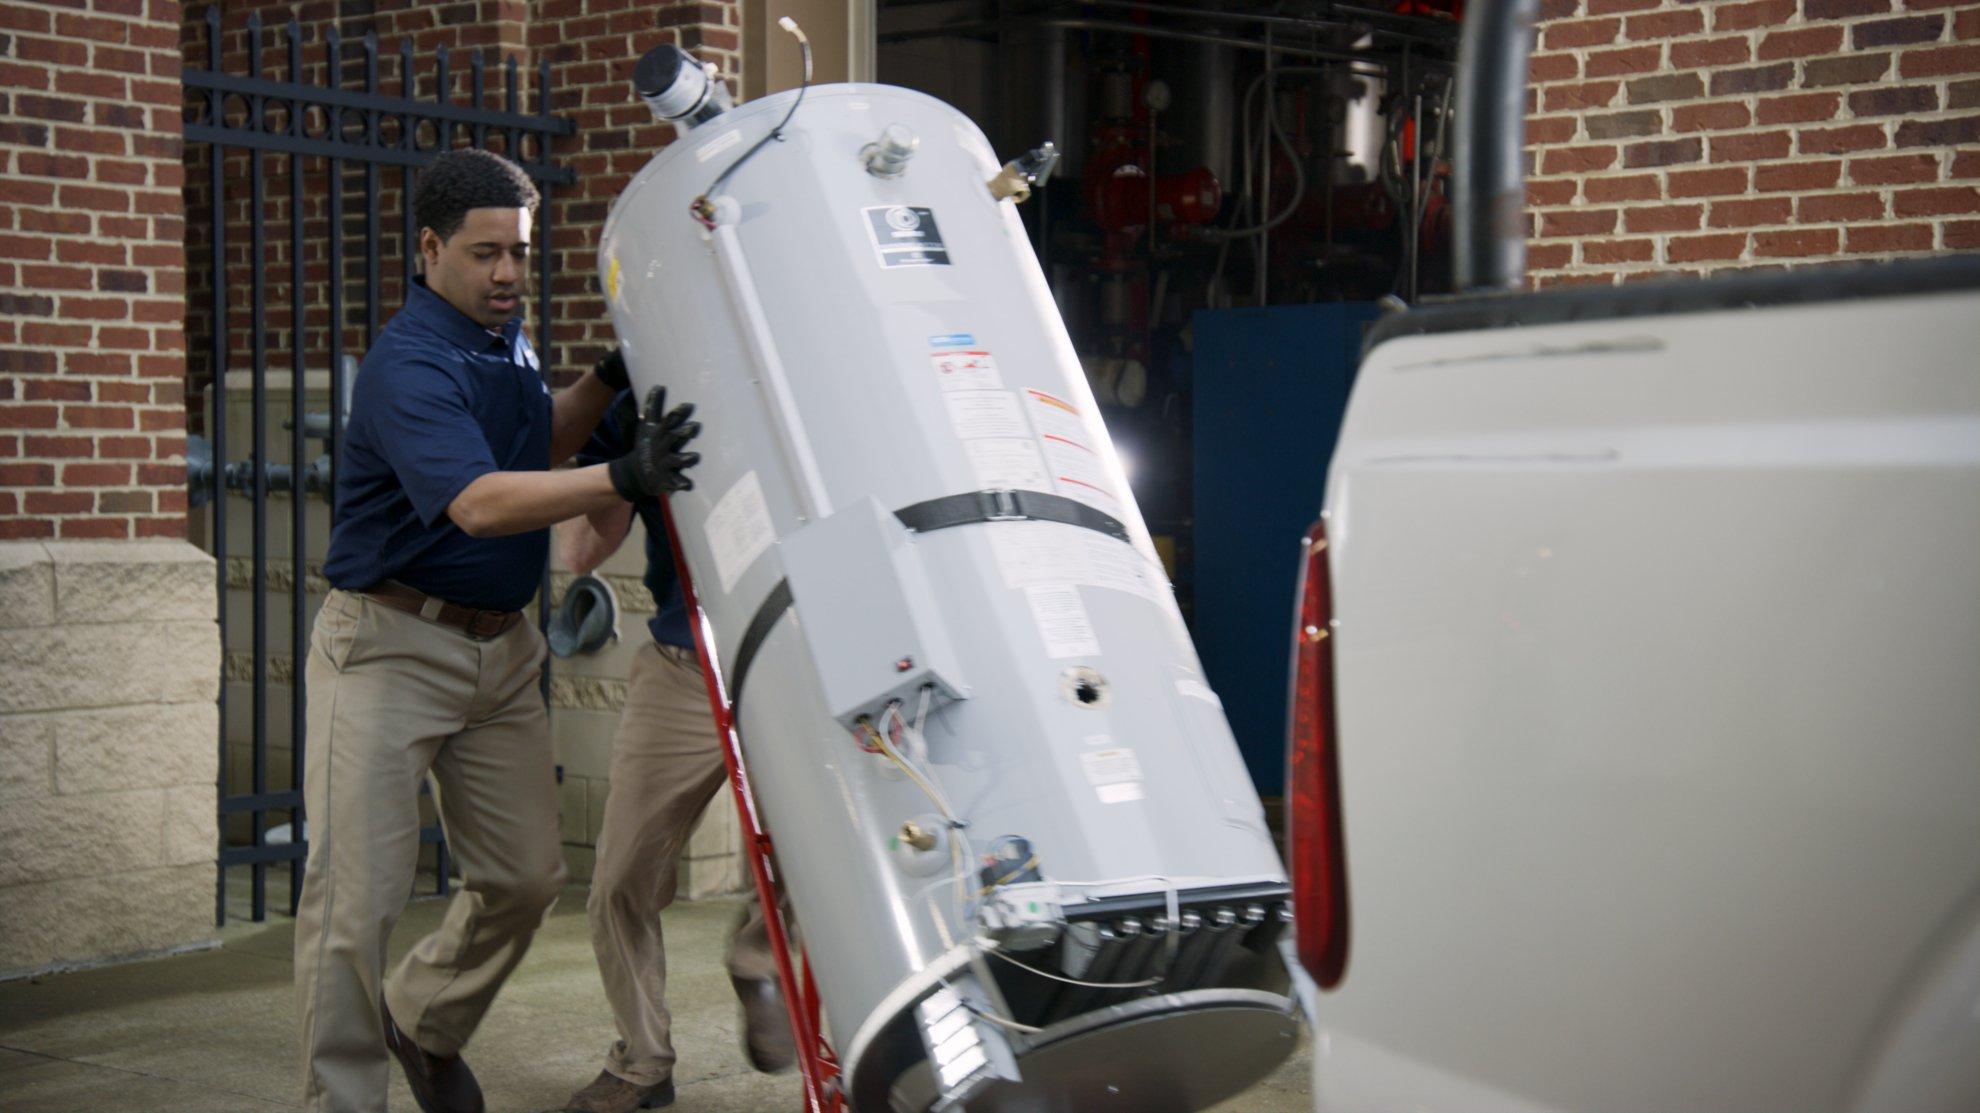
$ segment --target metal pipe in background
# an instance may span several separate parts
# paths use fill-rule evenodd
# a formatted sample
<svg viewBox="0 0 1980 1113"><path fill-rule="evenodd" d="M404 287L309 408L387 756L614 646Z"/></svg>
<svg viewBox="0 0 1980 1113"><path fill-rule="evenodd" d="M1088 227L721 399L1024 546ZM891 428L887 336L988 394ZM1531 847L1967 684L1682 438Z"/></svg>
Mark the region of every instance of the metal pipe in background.
<svg viewBox="0 0 1980 1113"><path fill-rule="evenodd" d="M1253 293L1257 305L1262 307L1268 304L1267 291L1269 263L1269 226L1273 215L1271 182L1274 131L1277 125L1277 91L1274 79L1274 65L1275 57L1272 26L1268 24L1264 30L1264 85L1263 90L1265 123L1260 143L1261 156L1259 171L1261 176L1259 221L1260 225L1254 257L1255 271Z"/></svg>
<svg viewBox="0 0 1980 1113"><path fill-rule="evenodd" d="M1234 54L1231 46L1202 42L1194 46L1189 80L1193 90L1186 111L1194 148L1201 152L1203 163L1226 189L1232 184L1233 117L1237 109L1233 92Z"/></svg>
<svg viewBox="0 0 1980 1113"><path fill-rule="evenodd" d="M1452 179L1455 237L1453 267L1455 290L1509 290L1523 285L1525 270L1523 143L1528 60L1539 0L1474 0L1466 8L1457 71L1457 127Z"/></svg>
<svg viewBox="0 0 1980 1113"><path fill-rule="evenodd" d="M1076 30L1090 30L1188 42L1215 44L1256 52L1264 49L1259 42L1235 37L1189 32L1104 20L1077 18L1052 18L1028 21L1031 26ZM1325 61L1365 64L1373 68L1367 71L1379 76L1384 72L1379 67L1384 56L1378 53L1342 51L1276 43L1272 49L1279 55ZM882 33L882 43L902 42L922 39L995 33L999 26L998 21L972 21L904 31Z"/></svg>
<svg viewBox="0 0 1980 1113"><path fill-rule="evenodd" d="M1253 23L1262 26L1274 25L1320 31L1336 29L1349 20L1367 24L1371 32L1415 37L1412 33L1424 30L1427 20L1378 9L1333 3L1326 6L1327 18L1292 16L1229 10L1210 5L1191 6L1151 3L1146 0L1081 0L1086 6L1178 15L1210 21ZM1409 30L1392 32L1377 28L1378 23Z"/></svg>

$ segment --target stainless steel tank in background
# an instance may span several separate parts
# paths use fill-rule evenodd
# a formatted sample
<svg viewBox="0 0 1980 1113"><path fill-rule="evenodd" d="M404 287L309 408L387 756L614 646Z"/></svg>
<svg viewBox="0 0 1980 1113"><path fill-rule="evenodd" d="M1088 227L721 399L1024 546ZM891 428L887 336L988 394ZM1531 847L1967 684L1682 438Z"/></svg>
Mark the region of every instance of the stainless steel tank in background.
<svg viewBox="0 0 1980 1113"><path fill-rule="evenodd" d="M992 195L999 164L976 125L935 98L888 86L838 85L809 89L789 123L694 211L719 175L784 119L795 92L697 119L626 187L605 228L600 261L604 291L635 382L697 405L703 425L693 489L670 504L728 698L733 701L751 788L801 928L854 1110L1195 1110L1264 1076L1291 1051L1298 1031L1279 948L1286 878L1217 698L1210 689L1012 201Z"/></svg>

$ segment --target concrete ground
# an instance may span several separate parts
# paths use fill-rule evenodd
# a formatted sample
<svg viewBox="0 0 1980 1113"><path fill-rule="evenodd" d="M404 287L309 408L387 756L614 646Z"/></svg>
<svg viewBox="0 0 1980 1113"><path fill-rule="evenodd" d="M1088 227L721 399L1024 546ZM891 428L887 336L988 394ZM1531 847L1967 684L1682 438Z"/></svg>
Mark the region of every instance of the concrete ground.
<svg viewBox="0 0 1980 1113"><path fill-rule="evenodd" d="M278 917L258 926L242 919L223 931L220 950L0 984L0 1109L13 1113L143 1110L147 1113L254 1113L298 1107L299 1077L295 1050L290 921ZM586 934L582 889L567 892L466 1052L486 1090L490 1113L525 1113L556 1109L571 1091L594 1076L613 1030ZM737 1046L737 1012L719 956L737 906L731 901L677 902L665 915L678 1062L676 1108L684 1113L796 1113L800 1106L795 1075L763 1076L748 1069ZM1217 1108L1218 1113L1304 1113L1309 1110L1308 1054L1304 1048L1270 1078ZM440 921L445 902L425 898L410 904L394 937L394 957ZM390 1109L398 1113L417 1109L395 1069Z"/></svg>

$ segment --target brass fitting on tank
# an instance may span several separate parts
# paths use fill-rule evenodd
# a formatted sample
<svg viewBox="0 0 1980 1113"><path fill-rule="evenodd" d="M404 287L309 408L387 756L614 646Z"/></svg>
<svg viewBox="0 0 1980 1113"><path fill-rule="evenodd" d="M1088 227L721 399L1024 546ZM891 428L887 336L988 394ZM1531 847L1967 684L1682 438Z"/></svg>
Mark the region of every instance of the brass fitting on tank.
<svg viewBox="0 0 1980 1113"><path fill-rule="evenodd" d="M934 832L928 830L915 820L908 820L903 823L898 833L901 842L919 852L925 852L931 850L936 846L937 838Z"/></svg>
<svg viewBox="0 0 1980 1113"><path fill-rule="evenodd" d="M1030 197L1031 185L1016 168L1014 161L1005 165L987 184L992 197L999 201L1009 198L1016 203L1022 203Z"/></svg>
<svg viewBox="0 0 1980 1113"><path fill-rule="evenodd" d="M1059 153L1053 142L1047 141L1040 146L1006 163L987 185L993 197L999 201L1009 198L1018 204L1028 199L1033 188L1044 184L1059 160Z"/></svg>

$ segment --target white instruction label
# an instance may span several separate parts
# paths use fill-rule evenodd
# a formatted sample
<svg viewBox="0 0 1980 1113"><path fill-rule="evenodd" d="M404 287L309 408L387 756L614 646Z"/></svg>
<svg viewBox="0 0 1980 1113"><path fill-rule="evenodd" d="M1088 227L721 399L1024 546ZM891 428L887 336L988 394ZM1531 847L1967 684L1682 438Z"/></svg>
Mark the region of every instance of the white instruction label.
<svg viewBox="0 0 1980 1113"><path fill-rule="evenodd" d="M1134 751L1126 747L1080 753L1079 757L1086 776L1103 803L1119 803L1143 798L1143 772Z"/></svg>
<svg viewBox="0 0 1980 1113"><path fill-rule="evenodd" d="M932 352L930 358L942 390L1001 390L1004 385L994 357L987 350L949 349ZM956 334L956 338L967 340L967 334Z"/></svg>
<svg viewBox="0 0 1980 1113"><path fill-rule="evenodd" d="M1201 681L1193 678L1180 678L1175 681L1176 690L1185 697L1202 700L1220 708L1222 707L1221 700L1212 689Z"/></svg>
<svg viewBox="0 0 1980 1113"><path fill-rule="evenodd" d="M1106 474L1103 460L1088 434L1080 410L1070 401L1040 390L1026 389L1023 394L1058 493L1111 513L1118 513L1122 506Z"/></svg>
<svg viewBox="0 0 1980 1113"><path fill-rule="evenodd" d="M751 564L768 549L775 539L774 529L757 475L752 471L744 473L714 505L703 526L724 594L728 594Z"/></svg>
<svg viewBox="0 0 1980 1113"><path fill-rule="evenodd" d="M965 440L988 438L1026 438L1030 432L1016 398L1006 390L955 390L946 392L943 397L953 427L958 437Z"/></svg>
<svg viewBox="0 0 1980 1113"><path fill-rule="evenodd" d="M695 151L695 157L698 162L705 162L720 153L741 144L742 136L739 131L731 130L703 145Z"/></svg>
<svg viewBox="0 0 1980 1113"><path fill-rule="evenodd" d="M1131 593L1153 601L1160 599L1167 589L1162 577L1151 568L1140 552L1131 544L1106 535L1085 531L1083 541L1086 573L1080 582L1087 585Z"/></svg>
<svg viewBox="0 0 1980 1113"><path fill-rule="evenodd" d="M1088 577L1079 542L1079 528L1056 523L1012 521L987 523L987 534L1006 587L1025 587L1042 584L1059 585L1080 583Z"/></svg>
<svg viewBox="0 0 1980 1113"><path fill-rule="evenodd" d="M1057 658L1098 656L1101 652L1093 626L1074 586L1033 586L1025 589L1032 616L1050 657Z"/></svg>
<svg viewBox="0 0 1980 1113"><path fill-rule="evenodd" d="M1035 442L1028 438L986 438L964 441L979 488L991 489L1023 489L1041 491L1052 491L1052 484Z"/></svg>

